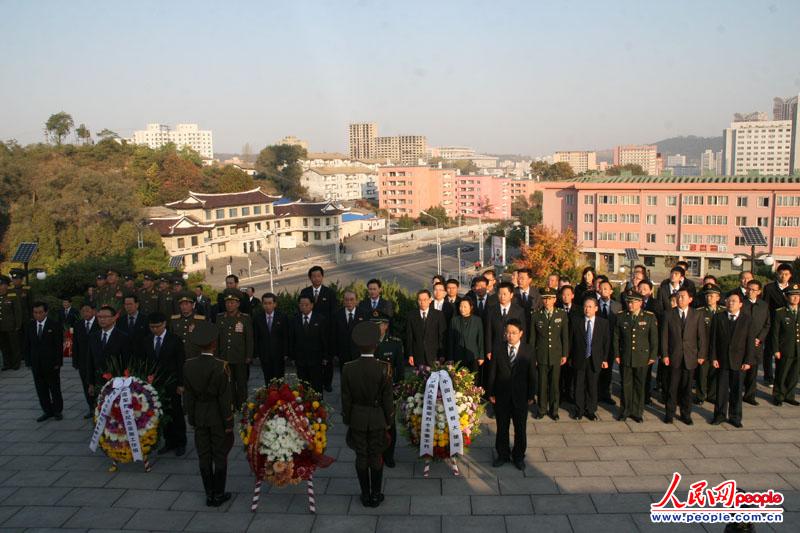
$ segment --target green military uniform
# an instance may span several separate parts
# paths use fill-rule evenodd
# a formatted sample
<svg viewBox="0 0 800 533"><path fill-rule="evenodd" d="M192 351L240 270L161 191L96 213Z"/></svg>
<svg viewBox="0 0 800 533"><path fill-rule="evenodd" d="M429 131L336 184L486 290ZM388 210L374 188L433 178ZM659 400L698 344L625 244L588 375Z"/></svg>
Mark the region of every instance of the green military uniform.
<svg viewBox="0 0 800 533"><path fill-rule="evenodd" d="M348 426L346 440L347 444L356 454L355 466L361 490L361 501L364 506L377 507L384 498L381 491L382 477L382 455L387 446L387 430L391 425L394 415L392 372L389 364L370 355L362 356L344 365L341 379L342 415L343 423ZM353 330L353 342L362 349L374 350L378 343L380 334L379 326L371 322L360 322Z"/></svg>
<svg viewBox="0 0 800 533"><path fill-rule="evenodd" d="M549 415L553 420L558 420L560 371L562 358L567 358L569 351L569 319L566 313L561 309L554 308L550 314L543 308L531 313L530 342L533 349L537 365L538 375L538 403L539 409L536 418L542 418L546 407ZM541 298L546 299L554 299L558 296L555 290L549 288L542 291Z"/></svg>
<svg viewBox="0 0 800 533"><path fill-rule="evenodd" d="M253 355L254 346L252 321L249 315L237 311L233 314L219 313L216 323L218 330L218 356L228 362L231 372L234 404L238 409L247 399L247 385L249 365ZM225 294L225 300L232 299L239 301L239 296L232 293Z"/></svg>
<svg viewBox="0 0 800 533"><path fill-rule="evenodd" d="M159 303L158 307L160 312L166 316L170 316L176 313L177 301L180 293L170 289L159 294Z"/></svg>
<svg viewBox="0 0 800 533"><path fill-rule="evenodd" d="M190 338L190 334L199 322L205 322L207 317L192 312L188 316L181 313L170 316L169 328L171 332L181 338L184 344L184 350L187 358L199 355L200 351L199 347L191 342ZM178 300L180 305L180 301L186 301L193 302L192 296L185 292Z"/></svg>
<svg viewBox="0 0 800 533"><path fill-rule="evenodd" d="M0 294L0 351L2 351L3 361L2 370L16 369L20 369L21 355L21 349L19 332L23 324L22 311L17 294L8 290L10 279L5 276L0 276L0 284L4 287L2 291L5 294Z"/></svg>
<svg viewBox="0 0 800 533"><path fill-rule="evenodd" d="M155 285L151 285L149 289L141 286L136 292L139 303L139 311L146 316L148 316L153 313L159 311L159 306L160 294ZM145 272L143 275L144 280L148 281L155 281L156 276L151 272Z"/></svg>
<svg viewBox="0 0 800 533"><path fill-rule="evenodd" d="M716 388L718 372L707 358L702 365L698 365L696 371L696 381L697 389L696 393L697 403L702 403L703 401L716 402ZM707 338L710 339L710 330L712 321L715 314L728 312L723 305L717 305L714 309L709 306L701 307L699 310L701 314ZM716 284L708 283L703 287L703 293L714 292L721 295L721 290Z"/></svg>
<svg viewBox="0 0 800 533"><path fill-rule="evenodd" d="M12 284L8 292L15 294L19 303L20 309L22 313L22 321L20 328L24 325L25 321L32 318L32 312L34 297L30 286L22 283L25 277L24 271L19 269L12 269L11 272ZM18 280L21 281L19 285L15 282Z"/></svg>
<svg viewBox="0 0 800 533"><path fill-rule="evenodd" d="M621 410L619 419L624 420L629 416L639 423L643 415L645 378L649 363L657 359L659 336L656 316L650 311L640 310L637 314L627 311L618 312L612 345L615 358L619 358L619 367L622 374L623 389ZM627 300L642 300L641 295L632 291L627 291L625 296Z"/></svg>
<svg viewBox="0 0 800 533"><path fill-rule="evenodd" d="M771 331L771 344L774 353L780 353L780 359L777 359L776 375L773 387L774 404L779 405L784 401L793 405L799 405L795 399L795 390L797 386L800 366L800 306L792 308L787 302L787 306L777 309ZM792 283L783 290L787 296L800 294L800 284Z"/></svg>
<svg viewBox="0 0 800 533"><path fill-rule="evenodd" d="M107 284L97 291L97 304L98 308L105 306L110 306L119 312L122 307L123 295L121 285L117 284Z"/></svg>
<svg viewBox="0 0 800 533"><path fill-rule="evenodd" d="M233 444L233 413L229 370L226 363L212 354L208 349L217 337L217 332L212 324L202 321L191 332L189 341L198 346L202 346L201 354L187 359L183 368L184 388L183 398L185 411L190 425L194 427L195 441L201 474L207 498L205 503L209 506L218 506L231 497L225 490L227 467L227 456Z"/></svg>
<svg viewBox="0 0 800 533"><path fill-rule="evenodd" d="M399 338L389 335L388 331L380 340L374 354L376 358L389 364L392 370L393 382L395 385L402 381L405 364L405 360L403 343ZM394 455L397 439L396 419L392 416L392 420L389 430L389 445L383 453L384 464L392 469L395 465ZM390 324L390 318L381 312L378 316L370 319L370 322Z"/></svg>

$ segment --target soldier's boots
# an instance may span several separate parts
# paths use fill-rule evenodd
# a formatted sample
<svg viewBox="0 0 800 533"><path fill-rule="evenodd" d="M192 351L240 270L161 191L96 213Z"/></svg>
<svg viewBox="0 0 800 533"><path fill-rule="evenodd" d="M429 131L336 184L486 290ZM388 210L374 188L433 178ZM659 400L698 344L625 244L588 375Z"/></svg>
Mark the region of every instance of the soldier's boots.
<svg viewBox="0 0 800 533"><path fill-rule="evenodd" d="M227 501L232 497L230 492L225 492L227 469L225 468L221 468L216 471L213 476L213 500L212 507L218 507Z"/></svg>
<svg viewBox="0 0 800 533"><path fill-rule="evenodd" d="M214 505L214 498L213 481L211 472L201 471L201 477L203 482L204 488L206 495L206 505L210 507Z"/></svg>
<svg viewBox="0 0 800 533"><path fill-rule="evenodd" d="M361 490L361 501L363 506L367 507L371 507L370 477L370 472L368 468L357 468L356 470L359 483Z"/></svg>
<svg viewBox="0 0 800 533"><path fill-rule="evenodd" d="M378 507L384 500L384 495L382 492L382 486L383 468L370 468L370 482L371 486L370 505L372 507Z"/></svg>

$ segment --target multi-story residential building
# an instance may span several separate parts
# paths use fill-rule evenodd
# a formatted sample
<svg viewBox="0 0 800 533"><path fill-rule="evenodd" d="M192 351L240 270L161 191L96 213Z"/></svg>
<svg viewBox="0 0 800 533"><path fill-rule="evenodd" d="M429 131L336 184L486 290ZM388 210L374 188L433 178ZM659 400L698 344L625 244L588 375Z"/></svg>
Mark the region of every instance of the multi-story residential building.
<svg viewBox="0 0 800 533"><path fill-rule="evenodd" d="M454 182L457 170L453 169L436 168L425 166L385 166L378 169L378 192L379 208L387 210L391 217L399 217L405 215L414 218L419 217L420 211L441 205L450 217L456 216L455 186Z"/></svg>
<svg viewBox="0 0 800 533"><path fill-rule="evenodd" d="M724 129L723 151L724 165L723 171L725 175L761 174L766 175L790 175L797 171L800 158L800 143L798 143L798 107L794 105L794 117L784 120L768 120L734 121L729 128Z"/></svg>
<svg viewBox="0 0 800 533"><path fill-rule="evenodd" d="M700 174L716 174L717 167L716 154L711 149L707 149L701 154L700 167Z"/></svg>
<svg viewBox="0 0 800 533"><path fill-rule="evenodd" d="M686 166L686 156L679 154L675 154L667 156L666 161L666 166L671 167Z"/></svg>
<svg viewBox="0 0 800 533"><path fill-rule="evenodd" d="M383 161L388 161L402 165L413 165L418 164L420 160L425 160L426 156L426 140L425 136L417 135L397 135L399 136L379 137L375 137L376 154L374 158Z"/></svg>
<svg viewBox="0 0 800 533"><path fill-rule="evenodd" d="M511 191L512 178L483 175L467 175L455 177L456 214L461 216L472 217L482 216L484 219L495 220L507 219L511 217L511 207L514 197Z"/></svg>
<svg viewBox="0 0 800 533"><path fill-rule="evenodd" d="M790 120L797 115L798 99L798 95L787 98L776 97L773 101L773 120Z"/></svg>
<svg viewBox="0 0 800 533"><path fill-rule="evenodd" d="M511 178L509 185L509 193L513 203L513 200L519 197L523 197L527 200L529 200L530 196L536 192L542 190L541 186L541 182L533 178Z"/></svg>
<svg viewBox="0 0 800 533"><path fill-rule="evenodd" d="M174 130L164 124L153 123L147 125L146 130L137 130L133 132L133 136L129 141L135 144L147 145L151 148L156 149L169 143L173 143L179 148L188 147L199 153L205 159L213 159L213 138L211 130L200 130L197 124L177 124Z"/></svg>
<svg viewBox="0 0 800 533"><path fill-rule="evenodd" d="M287 145L298 146L304 149L308 150L308 142L304 140L300 139L293 135L289 135L284 137L278 141L277 145Z"/></svg>
<svg viewBox="0 0 800 533"><path fill-rule="evenodd" d="M232 193L209 194L190 192L184 199L166 204L167 213L148 217L149 224L158 231L169 255L173 257L182 257L183 266L187 271L204 270L208 260L222 257L241 256L261 251L276 245L286 248L302 245L326 245L338 242L338 233L344 209L330 202L313 203L280 201L280 197L265 194L259 187L248 191Z"/></svg>
<svg viewBox="0 0 800 533"><path fill-rule="evenodd" d="M656 175L660 174L660 157L657 151L657 145L622 145L614 147L613 158L613 165L620 166L630 164L640 165L645 172L650 175Z"/></svg>
<svg viewBox="0 0 800 533"><path fill-rule="evenodd" d="M553 163L564 162L568 163L576 174L597 170L597 163L596 152L592 151L559 151L554 153L553 158Z"/></svg>
<svg viewBox="0 0 800 533"><path fill-rule="evenodd" d="M543 222L561 232L572 229L587 260L603 270L614 271L626 264L624 248L636 248L643 263L659 271L667 270L671 262L680 258L689 261L692 276L728 273L735 270L730 262L736 254L749 254L751 250L743 241L739 228L745 226L759 227L767 239L769 245L756 251L769 253L778 261L791 261L800 254L800 176L682 177L623 176L619 177L579 178L563 182L543 182Z"/></svg>
<svg viewBox="0 0 800 533"><path fill-rule="evenodd" d="M313 199L338 201L363 199L378 200L377 179L377 170L366 165L359 166L324 166L306 169L301 177L300 184L307 189L309 197Z"/></svg>
<svg viewBox="0 0 800 533"><path fill-rule="evenodd" d="M469 147L459 146L442 146L440 147L432 147L429 151L429 157L434 158L438 157L444 160L464 160L472 158L476 155L475 149Z"/></svg>
<svg viewBox="0 0 800 533"><path fill-rule="evenodd" d="M377 134L377 123L351 123L349 126L349 154L351 159L372 159L376 157L376 153L375 141Z"/></svg>

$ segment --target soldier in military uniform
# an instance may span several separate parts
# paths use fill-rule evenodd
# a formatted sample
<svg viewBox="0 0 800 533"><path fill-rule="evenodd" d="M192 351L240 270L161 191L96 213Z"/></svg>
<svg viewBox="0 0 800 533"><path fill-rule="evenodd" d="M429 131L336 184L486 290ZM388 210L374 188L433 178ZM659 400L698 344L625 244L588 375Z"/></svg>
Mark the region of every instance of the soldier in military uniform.
<svg viewBox="0 0 800 533"><path fill-rule="evenodd" d="M169 327L171 332L179 337L183 341L185 354L187 358L199 355L199 347L190 342L190 334L196 324L202 321L206 321L206 317L194 312L193 296L187 292L183 292L178 299L180 313L170 316Z"/></svg>
<svg viewBox="0 0 800 533"><path fill-rule="evenodd" d="M135 283L136 283L136 274L127 273L123 275L123 282L122 287L123 297L131 295L136 295L137 291Z"/></svg>
<svg viewBox="0 0 800 533"><path fill-rule="evenodd" d="M545 408L549 417L555 421L559 420L559 383L561 366L566 363L569 352L569 318L564 310L556 308L557 290L550 288L541 290L541 295L543 307L538 310L532 310L530 324L530 344L533 349L538 368L538 410L535 417L539 419L543 417Z"/></svg>
<svg viewBox="0 0 800 533"><path fill-rule="evenodd" d="M233 445L233 415L229 369L226 362L214 356L218 335L214 325L206 321L200 321L192 331L189 340L192 344L199 346L201 353L186 360L183 371L184 390L183 395L184 409L190 425L194 428L195 444L198 456L200 471L206 495L206 506L219 507L231 498L231 494L225 491L227 471L227 457Z"/></svg>
<svg viewBox="0 0 800 533"><path fill-rule="evenodd" d="M233 289L225 289L224 298L226 312L218 315L216 322L219 334L217 352L219 357L228 362L231 374L232 390L234 405L237 410L247 399L247 385L249 365L252 359L254 342L252 322L250 316L239 311L240 297L240 291Z"/></svg>
<svg viewBox="0 0 800 533"><path fill-rule="evenodd" d="M390 364L373 357L380 339L380 328L370 321L357 324L353 331L353 339L361 354L359 358L344 365L341 381L342 413L343 423L348 426L346 440L347 444L356 454L355 466L361 490L361 502L366 507L378 507L384 498L382 491L383 461L382 455L387 446L387 432L394 418L392 372Z"/></svg>
<svg viewBox="0 0 800 533"><path fill-rule="evenodd" d="M659 337L656 316L651 311L642 311L642 295L629 289L625 294L628 310L618 312L612 345L615 360L622 374L623 389L621 410L617 420L624 421L630 416L637 423L643 422L643 407L645 388L645 379L648 366L654 363L657 357L659 346Z"/></svg>
<svg viewBox="0 0 800 533"><path fill-rule="evenodd" d="M155 285L156 275L150 271L143 272L143 279L142 286L138 289L137 294L139 302L139 309L147 318L151 314L159 310L159 303L160 295L158 290Z"/></svg>
<svg viewBox="0 0 800 533"><path fill-rule="evenodd" d="M117 310L122 309L123 297L122 285L119 282L119 272L112 268L107 270L105 283L102 287L98 289L97 297L98 303L98 308L105 306L109 306Z"/></svg>
<svg viewBox="0 0 800 533"><path fill-rule="evenodd" d="M379 312L378 316L370 318L370 321L376 323L380 329L380 339L374 354L376 358L389 364L392 370L393 378L393 384L397 384L402 381L405 363L403 342L398 338L388 334L390 320L389 316ZM385 465L389 468L395 468L394 454L396 446L397 436L397 431L395 418L393 416L389 431L389 435L390 441L387 448L383 454L383 460Z"/></svg>
<svg viewBox="0 0 800 533"><path fill-rule="evenodd" d="M21 359L20 331L24 322L22 316L22 311L17 294L9 291L10 278L0 274L0 351L2 351L3 361L2 370L19 370Z"/></svg>
<svg viewBox="0 0 800 533"><path fill-rule="evenodd" d="M798 370L800 366L800 318L798 314L800 310L800 284L792 283L784 289L786 300L786 306L777 309L771 332L771 345L777 365L773 389L774 404L779 407L784 402L797 407L800 403L795 398L795 390L798 383Z"/></svg>
<svg viewBox="0 0 800 533"><path fill-rule="evenodd" d="M17 297L22 313L22 319L23 323L32 318L32 311L34 298L30 286L25 283L25 271L21 269L11 269L10 273L12 284L8 292L14 293Z"/></svg>
<svg viewBox="0 0 800 533"><path fill-rule="evenodd" d="M718 371L712 367L711 363L707 358L702 365L698 365L696 372L696 395L694 403L699 405L706 401L716 404L716 390ZM705 329L706 338L710 338L711 323L715 314L727 312L725 306L719 304L721 296L721 289L716 283L706 283L703 287L702 291L704 296L706 305L700 308Z"/></svg>

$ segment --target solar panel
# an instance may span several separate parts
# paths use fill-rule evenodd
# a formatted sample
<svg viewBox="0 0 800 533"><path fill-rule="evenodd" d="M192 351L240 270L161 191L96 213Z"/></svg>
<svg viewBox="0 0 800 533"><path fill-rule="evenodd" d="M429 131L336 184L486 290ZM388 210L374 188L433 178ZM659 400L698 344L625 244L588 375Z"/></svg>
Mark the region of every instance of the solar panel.
<svg viewBox="0 0 800 533"><path fill-rule="evenodd" d="M637 250L634 248L625 248L625 252L626 258L629 261L638 261L639 258Z"/></svg>
<svg viewBox="0 0 800 533"><path fill-rule="evenodd" d="M12 259L11 260L12 262L27 263L29 262L32 256L36 251L38 247L38 243L34 242L22 242L18 247Z"/></svg>
<svg viewBox="0 0 800 533"><path fill-rule="evenodd" d="M767 242L760 228L756 227L741 227L740 230L744 239L746 245L751 246L767 246Z"/></svg>
<svg viewBox="0 0 800 533"><path fill-rule="evenodd" d="M179 255L177 256L172 256L170 259L169 266L176 269L181 268L183 265L183 261L184 255Z"/></svg>

